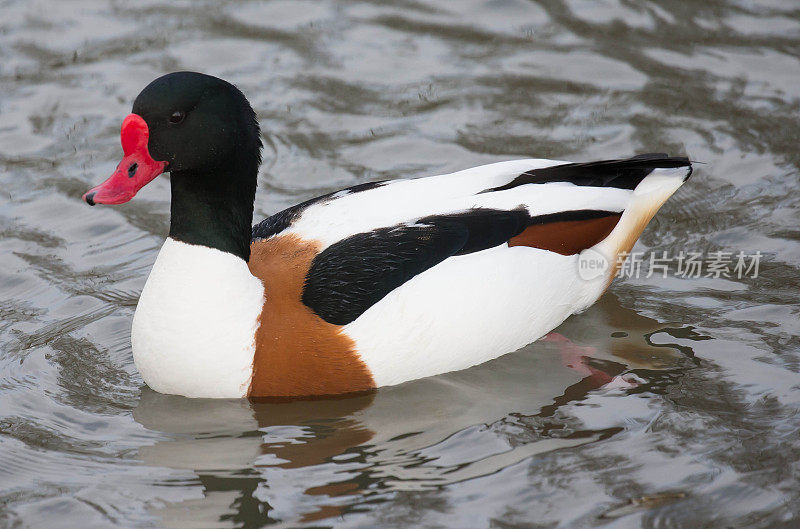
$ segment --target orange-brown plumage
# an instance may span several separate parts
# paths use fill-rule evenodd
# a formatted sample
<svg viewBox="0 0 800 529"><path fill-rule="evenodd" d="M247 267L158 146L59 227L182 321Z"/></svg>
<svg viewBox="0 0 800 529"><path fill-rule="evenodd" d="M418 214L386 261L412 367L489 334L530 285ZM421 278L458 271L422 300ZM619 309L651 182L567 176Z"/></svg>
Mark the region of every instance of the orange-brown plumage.
<svg viewBox="0 0 800 529"><path fill-rule="evenodd" d="M303 285L312 260L319 252L318 244L292 235L283 235L252 243L249 265L252 274L264 283L266 298L255 337L256 347L253 366L253 373L248 396L253 397L266 396L285 397L350 393L372 389L375 383L368 369L358 356L354 342L343 333L341 326L325 322L301 302Z"/></svg>
<svg viewBox="0 0 800 529"><path fill-rule="evenodd" d="M564 255L573 255L593 246L609 235L619 221L621 213L593 219L555 222L529 226L523 232L509 240L508 246L526 246L555 252Z"/></svg>

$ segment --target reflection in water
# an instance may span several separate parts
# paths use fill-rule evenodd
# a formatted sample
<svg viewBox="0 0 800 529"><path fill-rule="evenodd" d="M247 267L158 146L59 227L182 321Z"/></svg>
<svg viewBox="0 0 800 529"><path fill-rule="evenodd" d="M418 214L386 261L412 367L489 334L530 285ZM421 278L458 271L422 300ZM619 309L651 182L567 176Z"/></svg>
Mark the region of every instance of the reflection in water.
<svg viewBox="0 0 800 529"><path fill-rule="evenodd" d="M655 321L620 306L613 295L605 296L603 303L582 315L582 322L564 325L560 332L569 332L570 325L593 329L592 347L581 346L559 333L516 354L498 359L490 370L483 367L383 389L373 393L338 399L257 401L190 399L159 394L146 388L132 416L147 428L175 436L138 450L146 465L194 471L204 497L158 508L155 512L170 527L185 526L187 510L201 527L213 520L251 525L286 520L319 521L388 501L397 493L429 490L498 472L532 456L597 441L620 431L620 427L582 429L557 416L560 407L582 401L594 390L624 391L649 382L634 374L628 382L623 373L673 369L686 365L686 357L675 349L648 345L647 335L665 330ZM611 329L626 329L624 338L610 338ZM519 435L520 424L526 427L524 437Z"/></svg>

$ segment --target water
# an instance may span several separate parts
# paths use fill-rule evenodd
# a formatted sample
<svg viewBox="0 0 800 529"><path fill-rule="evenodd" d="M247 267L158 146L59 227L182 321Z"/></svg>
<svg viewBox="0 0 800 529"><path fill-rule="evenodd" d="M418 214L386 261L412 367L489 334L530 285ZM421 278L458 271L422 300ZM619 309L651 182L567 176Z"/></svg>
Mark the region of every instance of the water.
<svg viewBox="0 0 800 529"><path fill-rule="evenodd" d="M800 527L800 319L800 233L797 228L800 209L800 12L792 2L727 0L634 2L620 0L407 2L170 2L2 1L0 7L0 527L443 527L474 528L615 527ZM159 395L144 387L130 357L129 330L135 304L168 226L168 181L161 177L125 206L88 208L79 195L110 174L119 158L118 127L142 86L167 71L200 70L233 80L248 95L259 115L266 145L255 218L337 188L371 180L439 173L524 155L587 160L663 150L705 162L651 224L635 251L763 253L758 277L628 277L618 280L596 306L562 325L555 336L483 366L350 399L291 402L206 401Z"/></svg>

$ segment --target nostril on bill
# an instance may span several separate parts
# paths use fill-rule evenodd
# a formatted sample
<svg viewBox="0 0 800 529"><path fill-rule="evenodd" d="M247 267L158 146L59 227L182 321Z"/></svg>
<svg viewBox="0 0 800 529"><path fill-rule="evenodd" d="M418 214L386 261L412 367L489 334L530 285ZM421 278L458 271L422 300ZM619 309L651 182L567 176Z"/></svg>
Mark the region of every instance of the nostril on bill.
<svg viewBox="0 0 800 529"><path fill-rule="evenodd" d="M128 177L132 179L135 175L138 168L138 163L135 162L129 166L128 171Z"/></svg>

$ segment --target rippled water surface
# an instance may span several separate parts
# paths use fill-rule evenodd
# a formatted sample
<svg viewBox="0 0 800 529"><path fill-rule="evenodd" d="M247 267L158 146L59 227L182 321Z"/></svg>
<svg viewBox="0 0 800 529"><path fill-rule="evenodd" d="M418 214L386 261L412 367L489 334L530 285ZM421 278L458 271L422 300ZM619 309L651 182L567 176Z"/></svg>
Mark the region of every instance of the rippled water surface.
<svg viewBox="0 0 800 529"><path fill-rule="evenodd" d="M636 2L625 0L403 2L349 1L191 2L0 1L0 527L405 527L508 528L591 527L800 527L800 471L800 231L800 8L795 2L726 0ZM130 358L129 329L137 298L168 227L169 182L161 177L125 206L88 208L80 194L111 173L120 156L118 128L142 86L167 71L198 70L228 78L247 94L259 114L266 148L256 205L257 219L312 196L364 181L439 173L521 156L588 160L664 150L705 162L655 219L635 249L642 252L762 252L758 277L634 277L620 278L594 308L567 321L544 341L471 370L385 389L357 398L295 402L206 401L159 395L145 388Z"/></svg>

